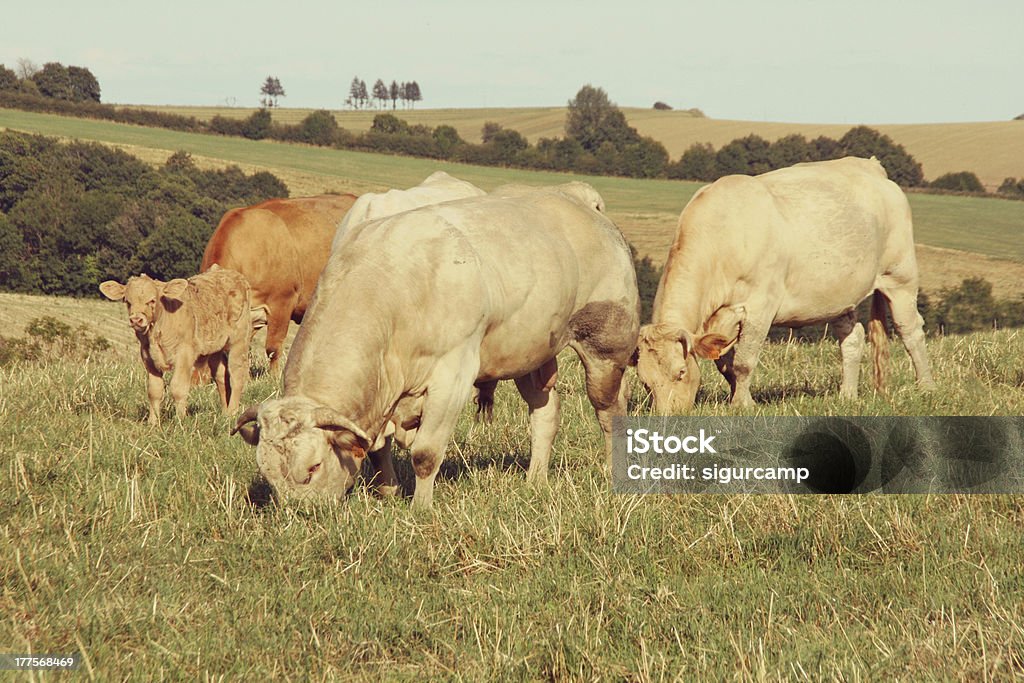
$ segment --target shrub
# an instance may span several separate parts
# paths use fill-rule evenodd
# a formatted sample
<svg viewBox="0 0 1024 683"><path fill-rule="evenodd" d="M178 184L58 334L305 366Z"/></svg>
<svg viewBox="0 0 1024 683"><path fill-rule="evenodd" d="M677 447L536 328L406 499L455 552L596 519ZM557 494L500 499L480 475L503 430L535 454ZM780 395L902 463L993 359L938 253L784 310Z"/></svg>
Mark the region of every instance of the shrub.
<svg viewBox="0 0 1024 683"><path fill-rule="evenodd" d="M929 183L929 187L937 189L962 192L985 193L984 187L974 172L962 171L961 172L949 173L943 175Z"/></svg>

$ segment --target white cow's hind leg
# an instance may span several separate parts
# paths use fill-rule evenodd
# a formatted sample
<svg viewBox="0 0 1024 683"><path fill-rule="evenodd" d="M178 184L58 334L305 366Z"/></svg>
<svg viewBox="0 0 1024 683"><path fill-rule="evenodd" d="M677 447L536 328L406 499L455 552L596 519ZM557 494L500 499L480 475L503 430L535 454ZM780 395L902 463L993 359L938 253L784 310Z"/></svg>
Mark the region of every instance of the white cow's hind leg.
<svg viewBox="0 0 1024 683"><path fill-rule="evenodd" d="M863 325L856 321L856 314L854 310L849 313L835 320L833 325L840 347L842 367L842 380L839 397L847 399L855 399L858 394L859 377L861 360L865 349L865 331Z"/></svg>
<svg viewBox="0 0 1024 683"><path fill-rule="evenodd" d="M892 288L879 288L888 300L894 325L913 363L918 385L926 389L932 389L935 385L931 372L925 342L925 335L923 329L923 320L917 309L917 288L907 285L902 287Z"/></svg>
<svg viewBox="0 0 1024 683"><path fill-rule="evenodd" d="M552 359L539 370L515 380L517 389L529 408L531 436L531 455L527 478L528 482L537 485L546 484L553 442L559 428L560 412L560 399L554 385L557 371L556 360Z"/></svg>

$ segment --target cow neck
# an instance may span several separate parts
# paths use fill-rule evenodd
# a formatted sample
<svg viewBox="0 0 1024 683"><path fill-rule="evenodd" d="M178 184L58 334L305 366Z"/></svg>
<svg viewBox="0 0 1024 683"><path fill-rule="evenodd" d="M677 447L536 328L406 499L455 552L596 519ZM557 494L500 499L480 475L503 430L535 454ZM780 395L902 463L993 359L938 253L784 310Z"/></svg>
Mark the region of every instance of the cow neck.
<svg viewBox="0 0 1024 683"><path fill-rule="evenodd" d="M336 410L351 421L373 439L386 422L400 392L400 388L395 380L395 369L384 366L390 355L387 351L386 334L375 334L365 324L356 335L335 334L318 338L309 320L299 332L310 331L309 339L296 339L286 371L283 396L303 396ZM304 348L317 348L317 353L303 353Z"/></svg>
<svg viewBox="0 0 1024 683"><path fill-rule="evenodd" d="M660 287L653 316L653 322L673 325L695 334L717 306L713 300L713 288L707 280L706 274L699 269L666 268Z"/></svg>

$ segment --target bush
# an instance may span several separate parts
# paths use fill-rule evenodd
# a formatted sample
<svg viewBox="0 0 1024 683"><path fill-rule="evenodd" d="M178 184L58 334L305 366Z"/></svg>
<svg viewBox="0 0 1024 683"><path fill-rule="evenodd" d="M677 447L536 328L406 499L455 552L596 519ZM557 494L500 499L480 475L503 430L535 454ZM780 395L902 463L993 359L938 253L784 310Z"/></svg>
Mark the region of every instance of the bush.
<svg viewBox="0 0 1024 683"><path fill-rule="evenodd" d="M1024 198L1024 177L1020 180L1011 177L1005 179L997 190L998 194L1018 198Z"/></svg>
<svg viewBox="0 0 1024 683"><path fill-rule="evenodd" d="M330 146L334 144L335 134L339 128L337 121L328 110L318 110L307 115L299 125L301 140L306 143L321 146Z"/></svg>
<svg viewBox="0 0 1024 683"><path fill-rule="evenodd" d="M26 328L27 338L8 338L0 337L0 366L8 365L16 361L34 361L63 359L84 360L109 350L113 347L105 337L94 335L88 326L84 324L75 329L66 323L51 316L44 316L32 320Z"/></svg>
<svg viewBox="0 0 1024 683"><path fill-rule="evenodd" d="M653 109L665 111L666 110L672 110L672 107L666 103L661 101L656 101L653 106Z"/></svg>
<svg viewBox="0 0 1024 683"><path fill-rule="evenodd" d="M716 154L713 147L710 143L696 143L685 151L678 161L670 165L666 169L668 177L674 179L705 181L712 181L719 177L716 164Z"/></svg>
<svg viewBox="0 0 1024 683"><path fill-rule="evenodd" d="M962 171L961 172L949 173L943 175L928 184L930 188L960 192L985 193L984 187L974 172Z"/></svg>

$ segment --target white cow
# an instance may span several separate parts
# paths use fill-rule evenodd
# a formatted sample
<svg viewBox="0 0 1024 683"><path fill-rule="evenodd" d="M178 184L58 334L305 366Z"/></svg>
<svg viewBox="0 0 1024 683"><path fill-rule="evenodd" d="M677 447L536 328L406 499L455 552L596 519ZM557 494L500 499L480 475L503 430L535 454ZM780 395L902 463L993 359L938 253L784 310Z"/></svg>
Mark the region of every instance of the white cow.
<svg viewBox="0 0 1024 683"><path fill-rule="evenodd" d="M485 195L484 191L468 182L456 178L443 171L436 171L415 187L404 190L394 189L381 193L367 193L360 196L339 223L332 245L332 251L350 228L364 222L383 218L424 206L468 197Z"/></svg>
<svg viewBox="0 0 1024 683"><path fill-rule="evenodd" d="M865 334L853 311L860 301L874 293L870 334L875 350L876 387L884 384L883 364L889 350L884 328L885 300L890 304L893 321L913 362L920 386L933 386L926 350L922 319L917 310L918 278L910 209L905 195L887 176L878 160L849 157L837 160L802 164L756 176L726 176L697 192L680 215L677 234L664 269L654 305L653 323L641 329L637 372L653 393L657 410L662 413L685 412L692 407L700 379L697 357L712 359L730 384L733 404L751 405L750 381L761 347L772 324L799 325L834 320L842 355L841 397L855 397Z"/></svg>
<svg viewBox="0 0 1024 683"><path fill-rule="evenodd" d="M235 425L247 442L256 445L259 468L278 491L303 496L342 496L352 485L368 450L385 486L395 485L386 436L389 421L396 425L395 439L410 448L416 481L413 505L430 507L435 477L460 413L475 385L490 387L500 379L513 379L530 410L531 444L530 481L545 482L551 446L558 426L559 402L555 389L556 355L568 345L583 359L588 393L610 449L612 416L625 413L626 397L622 374L634 351L639 325L639 300L630 250L614 223L589 205L563 192L516 192L514 197L482 196L434 205L354 226L334 250L286 365L283 396L247 410Z"/></svg>

